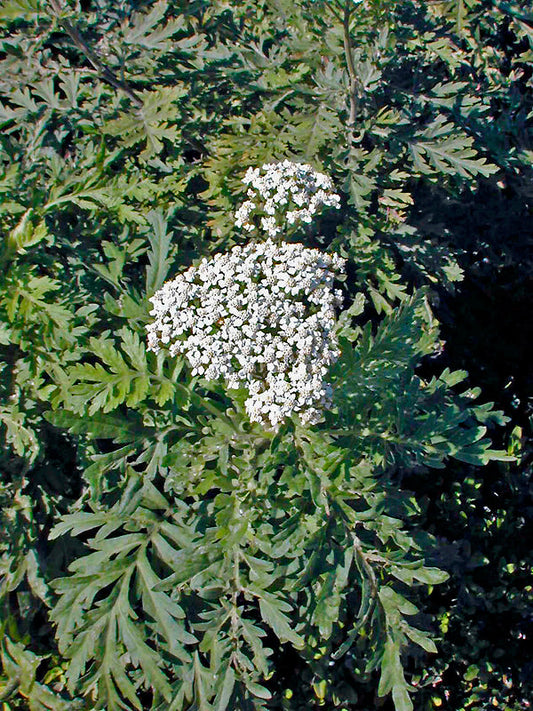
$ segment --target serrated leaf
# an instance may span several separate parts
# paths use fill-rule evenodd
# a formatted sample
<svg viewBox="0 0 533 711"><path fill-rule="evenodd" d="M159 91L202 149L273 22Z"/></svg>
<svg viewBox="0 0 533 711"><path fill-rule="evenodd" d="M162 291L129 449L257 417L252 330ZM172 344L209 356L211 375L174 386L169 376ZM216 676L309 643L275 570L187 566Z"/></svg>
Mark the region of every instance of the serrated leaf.
<svg viewBox="0 0 533 711"><path fill-rule="evenodd" d="M405 624L402 629L405 633L413 642L421 647L429 653L437 653L438 651L434 641L427 635L429 634Z"/></svg>
<svg viewBox="0 0 533 711"><path fill-rule="evenodd" d="M296 647L302 647L305 641L289 626L289 619L284 613L281 608L283 602L277 600L270 594L268 602L263 595L259 599L259 604L262 619L269 625L281 642L290 642Z"/></svg>
<svg viewBox="0 0 533 711"><path fill-rule="evenodd" d="M151 230L148 235L151 248L148 254L149 262L146 272L146 290L149 297L160 288L166 278L171 262L169 258L170 247L172 239L172 234L168 231L166 219L161 211L150 211L147 216Z"/></svg>
<svg viewBox="0 0 533 711"><path fill-rule="evenodd" d="M222 687L215 701L215 711L229 711L228 706L230 702L235 684L236 679L235 674L231 665L228 665L225 673Z"/></svg>
<svg viewBox="0 0 533 711"><path fill-rule="evenodd" d="M415 168L425 175L446 175L457 176L466 179L480 175L487 177L499 171L497 166L488 163L486 159L479 156L474 147L474 139L461 132L451 123L442 116L440 116L409 144L409 148Z"/></svg>
<svg viewBox="0 0 533 711"><path fill-rule="evenodd" d="M111 439L118 443L126 443L136 441L142 436L151 437L155 434L155 429L143 426L141 417L131 412L127 418L116 414L95 413L89 417L65 410L57 410L44 413L44 418L49 422L57 427L65 428L74 434L87 434L94 438Z"/></svg>
<svg viewBox="0 0 533 711"><path fill-rule="evenodd" d="M150 565L145 553L141 553L136 562L141 590L144 610L157 621L157 632L163 635L167 642L170 652L183 661L190 660L189 654L185 650L182 645L196 643L196 638L187 632L182 622L185 614L182 608L164 592L158 592L153 589L160 581L159 577L155 574Z"/></svg>
<svg viewBox="0 0 533 711"><path fill-rule="evenodd" d="M413 711L413 705L410 699L408 692L409 687L405 679L400 657L400 644L389 634L385 642L385 647L381 662L381 671L378 692L379 696L385 696L392 691L393 699L396 711Z"/></svg>

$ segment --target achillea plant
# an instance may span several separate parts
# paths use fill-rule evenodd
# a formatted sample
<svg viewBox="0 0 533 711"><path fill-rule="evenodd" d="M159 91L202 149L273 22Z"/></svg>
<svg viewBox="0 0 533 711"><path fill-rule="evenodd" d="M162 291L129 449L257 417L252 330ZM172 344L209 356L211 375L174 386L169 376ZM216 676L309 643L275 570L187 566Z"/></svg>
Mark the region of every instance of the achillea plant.
<svg viewBox="0 0 533 711"><path fill-rule="evenodd" d="M457 376L447 373L426 383L414 375L414 364L435 348L439 338L423 294L408 299L373 332L370 323L362 329L351 320L361 312L359 300L337 317L343 298L333 282L344 275L345 259L292 241L300 225L289 216L307 190L312 213L338 202L331 180L307 167L287 162L260 169L251 176L281 176L276 193L258 183L267 201L275 194L273 218L280 231L273 240L269 226L259 222L252 242L203 259L161 286L169 266L170 235L161 216L152 215L146 284L153 308L147 327L145 306L124 299L128 314L123 328L88 338L87 358L68 366L53 394L55 411L46 418L86 437L85 487L77 504L52 530L51 539L90 533L84 555L78 549L68 572L50 582L57 599L49 615L56 628L58 651L66 663L65 682L70 693L83 695L108 711L283 709L294 680L283 680L281 659L290 647L299 667L298 694L286 708L301 710L318 698L338 707L351 697L341 683L327 687L332 668L344 657L358 676L378 671L380 696L392 695L398 711L413 709L401 656L411 641L429 653L437 649L428 631L407 620L419 611L409 598L411 586L441 583L448 575L430 564L430 539L421 547L408 527L412 502L388 480L388 466L441 466L447 455L481 462L492 455L482 426L472 424L489 412L473 408L469 397L449 391ZM99 452L93 441L114 439L109 452ZM283 197L283 180L295 188ZM101 268L106 278L115 278L111 269ZM104 303L116 313L116 304L107 298Z"/></svg>
<svg viewBox="0 0 533 711"><path fill-rule="evenodd" d="M476 269L488 260L495 274L519 255L524 276L532 157L526 140L531 103L529 3L488 3L481 1L434 3L221 0L141 3L4 0L0 15L7 28L0 65L2 99L0 293L0 506L0 699L10 709L140 711L287 711L375 709L390 694L397 711L426 708L439 692L455 709L492 706L486 673L499 680L498 704L532 695L520 690L529 616L525 557L502 557L501 542L516 541L516 521L527 517L527 468L522 479L521 508L509 507L502 532L502 500L481 473L470 482L471 466L505 458L485 436L491 423L506 423L502 414L476 401L478 388L462 387L465 371L440 370L438 325L431 290L410 292L416 284L450 294L472 257ZM483 637L489 606L498 618L496 663ZM485 568L486 594L479 594L479 560L467 551L492 550ZM433 670L427 654L436 651L437 617L446 640ZM427 602L426 594L446 577L449 568L454 579ZM333 283L345 270L343 311ZM452 636L460 625L466 641L458 657ZM495 464L491 474L500 486L509 473ZM471 644L473 616L483 664ZM499 624L517 636L503 647ZM324 208L319 235L311 220ZM298 156L302 162L274 161L274 156ZM308 165L327 165L326 176Z"/></svg>

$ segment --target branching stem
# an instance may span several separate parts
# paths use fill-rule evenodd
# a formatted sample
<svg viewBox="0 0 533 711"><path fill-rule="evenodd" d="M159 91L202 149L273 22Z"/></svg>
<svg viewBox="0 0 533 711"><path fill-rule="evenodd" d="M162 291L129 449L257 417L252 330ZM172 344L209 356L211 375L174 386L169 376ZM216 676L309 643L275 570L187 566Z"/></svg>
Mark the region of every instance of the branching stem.
<svg viewBox="0 0 533 711"><path fill-rule="evenodd" d="M115 88L125 93L134 103L139 108L143 108L143 101L133 89L124 81L117 77L113 71L103 63L97 53L88 45L75 25L69 20L61 15L65 13L60 0L49 0L52 8L58 20L74 43L100 75L102 79Z"/></svg>
<svg viewBox="0 0 533 711"><path fill-rule="evenodd" d="M349 89L350 111L348 121L348 126L352 131L356 120L359 98L359 82L354 64L353 49L350 33L351 5L351 0L346 0L344 7L343 25L344 33L344 46L346 62L349 78Z"/></svg>

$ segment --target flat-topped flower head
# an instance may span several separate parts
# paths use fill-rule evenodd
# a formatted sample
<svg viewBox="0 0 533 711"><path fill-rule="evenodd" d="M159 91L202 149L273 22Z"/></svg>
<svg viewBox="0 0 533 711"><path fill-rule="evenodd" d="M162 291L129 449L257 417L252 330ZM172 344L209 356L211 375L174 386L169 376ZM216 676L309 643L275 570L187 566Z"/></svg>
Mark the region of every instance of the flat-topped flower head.
<svg viewBox="0 0 533 711"><path fill-rule="evenodd" d="M166 284L151 298L153 322L147 328L149 349L158 352L164 345L172 355L184 354L194 374L211 381L222 377L230 388L247 388L248 396L245 407L250 419L275 430L291 413L298 413L303 422L317 423L324 409L331 407L331 388L325 380L329 367L340 355L335 334L335 311L342 303L341 291L332 289L335 276L343 272L345 259L294 243L275 244L269 239L207 258Z"/></svg>
<svg viewBox="0 0 533 711"><path fill-rule="evenodd" d="M235 213L235 225L249 232L262 229L272 238L286 230L287 226L311 222L315 214L323 207L340 207L340 197L335 193L332 180L326 175L316 171L312 166L285 160L281 162L264 164L261 168L249 168L243 180L244 184L248 185L247 199Z"/></svg>

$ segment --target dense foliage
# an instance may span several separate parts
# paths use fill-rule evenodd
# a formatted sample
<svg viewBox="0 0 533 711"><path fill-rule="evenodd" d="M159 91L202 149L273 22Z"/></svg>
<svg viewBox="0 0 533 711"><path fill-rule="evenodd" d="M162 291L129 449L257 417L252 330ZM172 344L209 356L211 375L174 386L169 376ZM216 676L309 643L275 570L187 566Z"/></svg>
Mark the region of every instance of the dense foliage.
<svg viewBox="0 0 533 711"><path fill-rule="evenodd" d="M212 0L2 0L0 181L0 432L5 446L0 456L0 701L2 709L196 711L428 709L528 709L533 695L533 664L526 653L533 630L532 602L531 369L532 198L533 16L527 0ZM249 243L250 235L235 223L235 212L246 198L245 170L289 158L326 173L341 196L341 208L291 228L291 240L347 260L337 332L342 354L330 371L335 403L314 426L289 417L277 431L250 421L244 406L248 393L193 374L185 358L146 349L152 297L165 282L206 258Z"/></svg>

